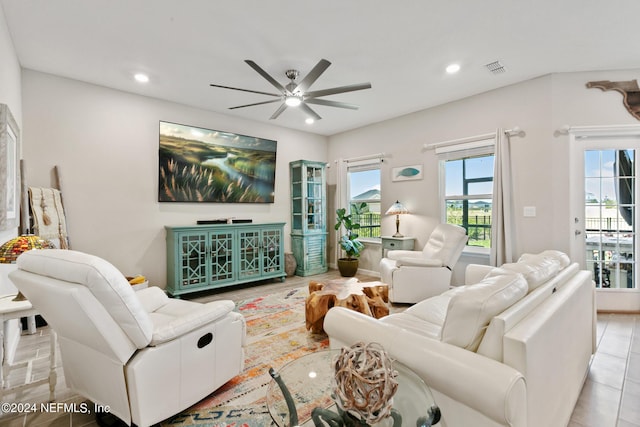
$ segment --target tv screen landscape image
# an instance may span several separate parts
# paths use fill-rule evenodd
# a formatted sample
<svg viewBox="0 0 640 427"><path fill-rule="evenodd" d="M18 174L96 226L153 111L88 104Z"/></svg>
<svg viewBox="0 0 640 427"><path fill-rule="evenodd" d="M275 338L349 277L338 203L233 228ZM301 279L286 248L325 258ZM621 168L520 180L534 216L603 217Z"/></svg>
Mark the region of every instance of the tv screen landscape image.
<svg viewBox="0 0 640 427"><path fill-rule="evenodd" d="M265 203L274 203L274 194L277 141L167 122L160 121L159 144L159 183L158 202Z"/></svg>

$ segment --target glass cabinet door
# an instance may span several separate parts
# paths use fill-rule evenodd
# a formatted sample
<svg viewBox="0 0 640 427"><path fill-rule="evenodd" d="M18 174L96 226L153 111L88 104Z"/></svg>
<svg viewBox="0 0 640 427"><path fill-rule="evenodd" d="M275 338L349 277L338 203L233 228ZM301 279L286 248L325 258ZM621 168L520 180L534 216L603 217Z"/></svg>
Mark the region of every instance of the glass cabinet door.
<svg viewBox="0 0 640 427"><path fill-rule="evenodd" d="M281 229L266 229L262 231L262 250L263 254L262 263L262 273L272 273L280 270L283 268L282 263L281 244L282 236Z"/></svg>
<svg viewBox="0 0 640 427"><path fill-rule="evenodd" d="M179 258L180 262L179 269L179 278L180 286L187 287L195 287L203 285L207 283L206 268L207 246L207 233L200 234L187 234L179 236Z"/></svg>
<svg viewBox="0 0 640 427"><path fill-rule="evenodd" d="M325 213L323 208L324 198L324 168L319 167L307 166L306 171L307 176L306 193L306 203L307 213L306 224L307 230L325 230Z"/></svg>
<svg viewBox="0 0 640 427"><path fill-rule="evenodd" d="M210 266L211 271L209 275L211 283L224 283L235 279L233 269L233 233L229 231L227 232L212 232L210 235L210 245L211 249L210 256L211 261Z"/></svg>
<svg viewBox="0 0 640 427"><path fill-rule="evenodd" d="M241 230L238 232L239 242L239 277L243 278L260 275L260 262L261 264L260 256L261 244L260 231L256 229L257 230Z"/></svg>
<svg viewBox="0 0 640 427"><path fill-rule="evenodd" d="M303 211L303 184L302 180L303 174L303 168L302 164L291 165L292 194L291 193L292 201L292 232L302 233L303 229L304 220Z"/></svg>

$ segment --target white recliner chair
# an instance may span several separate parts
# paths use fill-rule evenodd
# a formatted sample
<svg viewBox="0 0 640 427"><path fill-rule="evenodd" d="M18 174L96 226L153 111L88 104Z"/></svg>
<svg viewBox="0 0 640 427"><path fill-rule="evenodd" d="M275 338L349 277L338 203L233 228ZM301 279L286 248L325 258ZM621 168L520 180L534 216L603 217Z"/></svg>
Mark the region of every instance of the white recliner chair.
<svg viewBox="0 0 640 427"><path fill-rule="evenodd" d="M216 301L205 304L170 298L159 287L151 287L135 292L120 271L103 259L77 251L48 249L24 252L17 260L18 270L10 274L11 280L41 314L57 334L66 382L70 389L95 403L108 408L110 412L128 424L146 427L177 414L205 397L243 370L243 350L246 328L243 316L233 311L235 304L231 301Z"/></svg>
<svg viewBox="0 0 640 427"><path fill-rule="evenodd" d="M440 294L449 289L452 273L452 269L458 260L468 240L465 229L459 226L450 224L439 224L433 231L422 251L392 250L387 253L387 257L382 259L380 263L381 280L389 286L389 301L396 303L416 303L432 296Z"/></svg>

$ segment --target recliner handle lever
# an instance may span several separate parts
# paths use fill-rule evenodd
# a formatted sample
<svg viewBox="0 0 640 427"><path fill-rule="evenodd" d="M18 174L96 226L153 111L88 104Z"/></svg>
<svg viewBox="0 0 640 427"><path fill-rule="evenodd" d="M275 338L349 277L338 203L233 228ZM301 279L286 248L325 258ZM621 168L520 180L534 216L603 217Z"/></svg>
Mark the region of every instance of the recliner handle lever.
<svg viewBox="0 0 640 427"><path fill-rule="evenodd" d="M198 339L197 346L199 349L203 348L208 345L213 341L213 334L210 332L204 335Z"/></svg>

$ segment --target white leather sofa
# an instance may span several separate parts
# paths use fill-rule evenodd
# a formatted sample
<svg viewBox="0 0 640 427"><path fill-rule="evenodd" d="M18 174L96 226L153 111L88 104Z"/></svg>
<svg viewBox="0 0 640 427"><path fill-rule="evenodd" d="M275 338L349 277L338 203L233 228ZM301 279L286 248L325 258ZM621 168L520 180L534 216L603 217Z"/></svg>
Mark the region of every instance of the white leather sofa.
<svg viewBox="0 0 640 427"><path fill-rule="evenodd" d="M381 280L389 286L389 301L396 303L416 303L429 297L443 293L450 287L453 268L460 257L468 239L465 228L452 224L441 223L436 225L422 251L398 250L388 251L387 256L380 261Z"/></svg>
<svg viewBox="0 0 640 427"><path fill-rule="evenodd" d="M125 423L145 427L159 422L191 406L217 389L243 370L243 350L246 328L243 316L233 311L235 304L231 301L216 301L204 304L169 298L159 287L151 287L135 292L121 273L112 265L103 259L83 253L69 250L48 249L24 252L17 260L18 270L11 273L10 278L57 333L66 383L71 390L106 408Z"/></svg>
<svg viewBox="0 0 640 427"><path fill-rule="evenodd" d="M464 285L423 301L402 312L377 320L353 311L340 308L332 308L325 317L324 328L330 337L331 347L336 348L361 341L381 343L392 357L406 364L422 377L431 390L442 413L442 425L449 427L484 426L550 427L567 425L587 374L591 357L595 350L596 319L595 310L595 290L590 272L582 270L564 254L556 251L546 251L536 255L523 255L518 262L495 268L473 265L468 266Z"/></svg>

